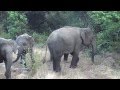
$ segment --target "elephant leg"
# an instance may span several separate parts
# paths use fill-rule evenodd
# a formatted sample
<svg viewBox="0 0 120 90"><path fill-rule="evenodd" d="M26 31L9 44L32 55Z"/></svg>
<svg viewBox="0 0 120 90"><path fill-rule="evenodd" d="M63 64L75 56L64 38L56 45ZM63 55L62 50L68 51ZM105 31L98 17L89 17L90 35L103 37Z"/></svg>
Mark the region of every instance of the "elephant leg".
<svg viewBox="0 0 120 90"><path fill-rule="evenodd" d="M68 59L68 55L70 54L64 54L64 61L67 61Z"/></svg>
<svg viewBox="0 0 120 90"><path fill-rule="evenodd" d="M27 68L26 61L26 56L25 58L26 54L22 54L21 57L22 64L23 64L25 68Z"/></svg>
<svg viewBox="0 0 120 90"><path fill-rule="evenodd" d="M77 66L77 64L79 60L79 58L77 54L73 54L73 57L71 63L70 68L76 68Z"/></svg>
<svg viewBox="0 0 120 90"><path fill-rule="evenodd" d="M6 60L4 61L5 63L6 72L5 73L6 79L11 79L11 70L12 60Z"/></svg>
<svg viewBox="0 0 120 90"><path fill-rule="evenodd" d="M50 57L50 61L53 61L53 55L51 53Z"/></svg>
<svg viewBox="0 0 120 90"><path fill-rule="evenodd" d="M54 55L53 62L53 70L56 72L60 72L61 70L60 64L61 58L61 56L58 56Z"/></svg>
<svg viewBox="0 0 120 90"><path fill-rule="evenodd" d="M49 50L50 52L50 61L53 61L53 53L51 49Z"/></svg>

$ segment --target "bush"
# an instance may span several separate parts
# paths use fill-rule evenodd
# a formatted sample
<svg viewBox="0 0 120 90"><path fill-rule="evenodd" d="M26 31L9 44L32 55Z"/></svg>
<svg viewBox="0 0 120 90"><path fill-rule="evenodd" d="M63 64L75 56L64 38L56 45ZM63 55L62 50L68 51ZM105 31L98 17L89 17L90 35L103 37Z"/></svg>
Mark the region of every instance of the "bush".
<svg viewBox="0 0 120 90"><path fill-rule="evenodd" d="M0 37L8 39L12 38L11 37L9 33L2 32L1 34L0 32Z"/></svg>
<svg viewBox="0 0 120 90"><path fill-rule="evenodd" d="M6 23L7 25L7 31L10 35L12 39L13 38L17 35L18 35L22 34L26 32L27 28L26 23L27 25L27 19L25 15L23 14L25 13L21 13L17 11L8 11L8 15Z"/></svg>
<svg viewBox="0 0 120 90"><path fill-rule="evenodd" d="M98 48L99 50L103 50L107 51L105 50L114 51L112 50L116 51L120 51L118 48L119 48L120 38L120 24L119 26L120 20L120 12L118 11L94 11L89 13L91 17L95 22L95 23L99 24L102 29L102 31L97 34L97 42Z"/></svg>
<svg viewBox="0 0 120 90"><path fill-rule="evenodd" d="M41 46L46 43L46 42L48 35L47 33L37 34L39 33L34 32L33 35L32 35L37 45L38 43L40 47Z"/></svg>

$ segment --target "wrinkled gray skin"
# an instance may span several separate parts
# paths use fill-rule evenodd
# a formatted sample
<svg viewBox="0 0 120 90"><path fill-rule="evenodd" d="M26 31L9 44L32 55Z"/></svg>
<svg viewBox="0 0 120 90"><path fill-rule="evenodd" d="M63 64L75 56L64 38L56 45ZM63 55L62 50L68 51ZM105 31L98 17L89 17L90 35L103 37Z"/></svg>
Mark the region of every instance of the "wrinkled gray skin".
<svg viewBox="0 0 120 90"><path fill-rule="evenodd" d="M70 54L73 56L71 63L70 68L76 68L77 66L78 60L79 62L79 58L78 56L80 51L82 50L83 46L92 47L92 62L94 62L94 55L96 46L95 42L95 38L92 31L91 32L90 28L83 28L73 27L68 26L61 28L52 32L48 38L47 43L50 53L51 57L51 59L53 62L53 70L57 72L60 72L61 70L60 63L62 55L64 55L64 60L67 61L69 53Z"/></svg>
<svg viewBox="0 0 120 90"><path fill-rule="evenodd" d="M25 64L24 65L27 69L25 58L26 58L26 54L29 53L30 53L31 61L32 59L32 64L35 62L33 58L33 53L34 39L33 40L32 36L29 35L25 33L26 34L23 34L19 36L16 38L16 42L19 46L17 59L12 63L14 63L18 61L20 57L21 59L21 64Z"/></svg>
<svg viewBox="0 0 120 90"><path fill-rule="evenodd" d="M5 63L6 72L5 73L6 79L10 79L11 77L11 67L13 59L13 56L12 56L14 52L16 55L18 48L17 43L11 39L8 39L0 38L0 63L4 63L3 62Z"/></svg>

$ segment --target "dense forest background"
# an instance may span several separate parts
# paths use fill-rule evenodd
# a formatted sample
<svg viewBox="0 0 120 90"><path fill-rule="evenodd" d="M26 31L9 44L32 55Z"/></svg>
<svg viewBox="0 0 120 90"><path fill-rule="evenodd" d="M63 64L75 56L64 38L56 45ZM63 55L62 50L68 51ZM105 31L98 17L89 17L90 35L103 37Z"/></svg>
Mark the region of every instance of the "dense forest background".
<svg viewBox="0 0 120 90"><path fill-rule="evenodd" d="M94 31L96 35L97 41L97 47L98 51L114 51L118 53L120 53L120 15L120 11L0 11L0 37L16 39L14 38L20 34L27 33L33 36L35 40L36 44L38 44L40 45L44 43L51 32L61 27L68 26L75 26L83 28L86 27L91 27Z"/></svg>

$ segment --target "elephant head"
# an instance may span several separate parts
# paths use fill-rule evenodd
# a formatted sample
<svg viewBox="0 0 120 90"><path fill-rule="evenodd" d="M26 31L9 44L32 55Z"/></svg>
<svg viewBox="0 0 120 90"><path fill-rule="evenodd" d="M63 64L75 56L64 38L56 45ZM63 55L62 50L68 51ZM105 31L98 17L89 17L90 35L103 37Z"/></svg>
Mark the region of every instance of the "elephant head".
<svg viewBox="0 0 120 90"><path fill-rule="evenodd" d="M92 48L92 52L91 57L92 62L94 62L94 56L96 52L96 43L95 36L93 32L90 28L85 28L80 31L81 32L80 35L82 40L82 44L88 47L91 47Z"/></svg>
<svg viewBox="0 0 120 90"><path fill-rule="evenodd" d="M19 47L17 43L13 40L12 39L8 39L8 41L11 46L14 53L17 54L18 53L18 49Z"/></svg>
<svg viewBox="0 0 120 90"><path fill-rule="evenodd" d="M16 41L16 42L19 46L18 51L18 55L16 60L12 62L14 63L18 61L21 56L21 63L25 63L24 64L26 68L26 63L25 58L27 53L29 52L30 54L31 59L34 65L35 60L34 62L33 55L33 51L34 41L33 37L29 35L26 33L23 34L18 36L15 41Z"/></svg>

